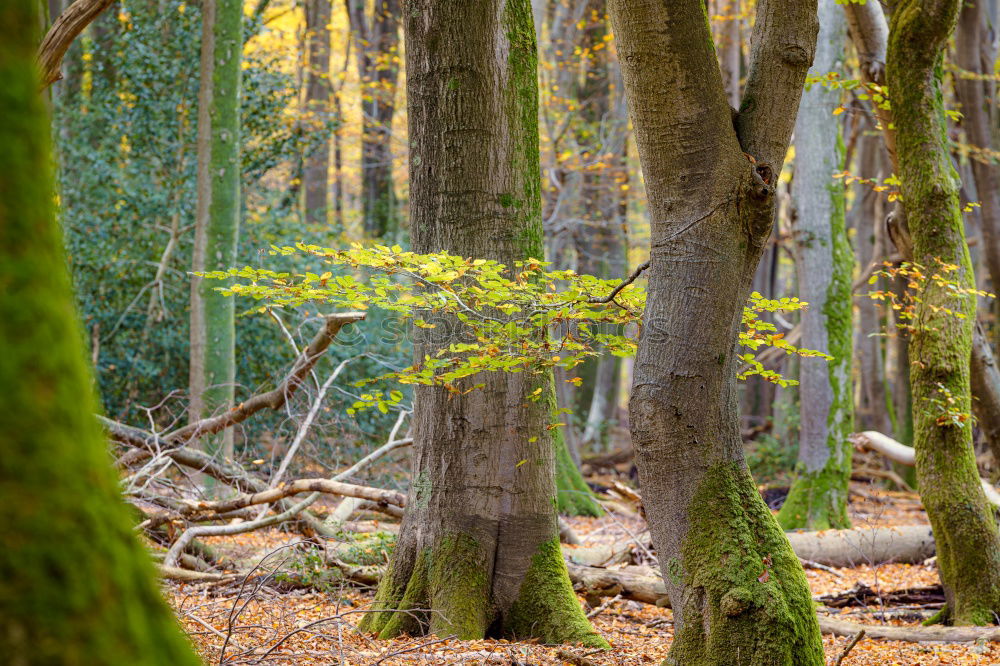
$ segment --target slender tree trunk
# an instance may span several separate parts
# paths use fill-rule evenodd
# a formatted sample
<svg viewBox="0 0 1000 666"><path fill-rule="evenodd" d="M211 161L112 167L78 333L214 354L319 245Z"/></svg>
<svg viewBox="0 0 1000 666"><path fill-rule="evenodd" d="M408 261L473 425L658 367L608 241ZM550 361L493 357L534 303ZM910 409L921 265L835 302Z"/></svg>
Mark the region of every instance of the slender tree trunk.
<svg viewBox="0 0 1000 666"><path fill-rule="evenodd" d="M730 106L737 108L740 102L740 82L742 67L742 50L740 6L740 0L716 0L715 7L718 14L723 17L718 27L716 39L718 46L718 54L725 87Z"/></svg>
<svg viewBox="0 0 1000 666"><path fill-rule="evenodd" d="M308 0L305 7L307 52L308 56L306 79L306 131L322 137L319 141L313 142L304 158L303 170L305 219L307 224L327 226L328 216L330 161L330 130L332 88L330 80L330 24L332 17L331 0Z"/></svg>
<svg viewBox="0 0 1000 666"><path fill-rule="evenodd" d="M649 522L675 618L675 638L667 664L823 664L822 644L805 576L785 536L758 493L744 461L737 408L737 332L757 264L773 222L776 183L792 131L805 76L813 58L817 28L815 3L758 2L748 77L739 114L733 121L702 0L612 0L609 4L633 127L645 178L650 213L651 259L647 302L635 365L630 414L634 449Z"/></svg>
<svg viewBox="0 0 1000 666"><path fill-rule="evenodd" d="M859 314L855 356L858 360L860 386L857 417L860 429L888 433L893 431L894 418L890 417L892 403L888 400L887 383L883 357L880 313L874 301L865 294L865 287L861 287L857 300ZM886 239L882 202L884 197L867 185L858 185L854 207L857 253L863 271L876 262L881 263L886 255ZM881 139L877 135L865 133L858 140L858 173L865 178L880 178L882 174L880 157L884 150ZM874 129L866 123L869 132Z"/></svg>
<svg viewBox="0 0 1000 666"><path fill-rule="evenodd" d="M622 192L617 182L627 137L627 123L620 85L616 89L618 100L612 97L612 67L606 40L608 34L606 0L589 0L584 15L584 26L580 33L580 45L585 55L582 82L577 89L577 99L581 109L581 127L577 134L585 163L599 160L604 166L586 170L583 175L580 207L581 219L575 235L578 272L608 279L624 278L627 264L624 231L625 221L620 215L620 200ZM592 361L590 390L584 402L586 423L582 438L584 445L598 440L602 430L613 418L621 359L608 353Z"/></svg>
<svg viewBox="0 0 1000 666"><path fill-rule="evenodd" d="M381 237L394 232L398 225L397 205L392 180L392 125L395 109L395 95L399 71L398 34L401 11L399 0L375 0L371 18L365 18L365 0L346 0L351 27L357 39L357 60L362 93L362 207L364 232L373 237Z"/></svg>
<svg viewBox="0 0 1000 666"><path fill-rule="evenodd" d="M986 152L973 151L970 156L979 202L983 241L982 249L994 292L1000 287L1000 187L995 160ZM997 52L989 21L985 0L975 0L963 4L960 14L956 38L955 60L957 65L971 74L993 75ZM995 82L988 79L967 78L960 73L955 78L955 89L963 114L961 125L970 144L979 149L992 150L990 108L995 98Z"/></svg>
<svg viewBox="0 0 1000 666"><path fill-rule="evenodd" d="M935 534L938 565L948 604L937 619L958 624L984 624L993 622L1000 607L1000 539L994 517L978 479L970 426L937 421L941 415L935 401L950 396L959 411L971 412L969 363L975 322L975 296L956 296L950 288L928 280L923 289L909 346L911 363L910 381L914 410L914 444L921 497ZM893 12L888 48L887 81L892 91L902 189L915 259L932 271L942 262L959 266L955 278L965 288L974 287L974 277L965 238L956 178L947 147L940 73L948 40L958 18L961 3L957 0L901 0ZM960 319L941 307L964 314Z"/></svg>
<svg viewBox="0 0 1000 666"><path fill-rule="evenodd" d="M800 423L798 475L777 518L784 529L805 528L817 530L848 527L847 502L852 446L848 438L853 431L852 348L852 277L854 260L845 225L845 200L842 182L833 179L833 173L843 170L843 146L840 126L832 114L839 103L839 94L815 84L802 95L795 132L796 152L793 193L797 206L796 261L800 297L810 305L801 316L802 346L829 353L834 359L802 358L799 365ZM846 24L841 8L832 0L819 0L820 31L812 71L819 75L842 68Z"/></svg>
<svg viewBox="0 0 1000 666"><path fill-rule="evenodd" d="M0 551L0 654L11 664L77 664L194 665L199 663L161 597L148 555L136 539L108 459L106 443L93 416L97 406L88 370L58 223L54 219L49 131L36 62L38 3L33 0L6 0L0 7L0 141L7 161L0 175L0 338L4 350L0 368L0 384L5 390L4 422L0 434L0 499L4 507L4 546Z"/></svg>
<svg viewBox="0 0 1000 666"><path fill-rule="evenodd" d="M554 457L556 449L546 427L551 411L551 375L495 373L475 378L486 386L458 397L439 387L417 387L414 402L414 467L406 512L391 565L379 586L375 608L388 611L366 615L362 627L383 637L431 632L470 640L488 635L607 646L590 627L573 592L559 548L555 509ZM537 122L536 48L530 3L526 0L496 0L473 3L411 0L405 16L407 91L411 149L410 170L413 243L416 252L443 252L498 260L505 264L543 253ZM433 329L423 329L414 346L417 360L456 340L456 321L443 320ZM548 398L533 403L527 397L538 387Z"/></svg>
<svg viewBox="0 0 1000 666"><path fill-rule="evenodd" d="M203 4L203 21L198 122L197 200L192 268L194 272L225 270L235 265L240 213L240 83L242 36L242 3L238 0L207 0ZM231 408L234 396L235 370L234 357L235 349L234 300L215 291L216 283L193 277L191 297L190 417L192 421L214 412ZM226 455L232 455L232 430L228 429L220 445Z"/></svg>

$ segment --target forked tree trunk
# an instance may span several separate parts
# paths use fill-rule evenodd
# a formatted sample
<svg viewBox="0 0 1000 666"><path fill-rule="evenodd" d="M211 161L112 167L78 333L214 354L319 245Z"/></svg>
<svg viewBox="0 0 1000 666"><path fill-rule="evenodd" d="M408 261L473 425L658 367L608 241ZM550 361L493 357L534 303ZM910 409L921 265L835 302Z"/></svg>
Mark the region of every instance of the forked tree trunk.
<svg viewBox="0 0 1000 666"><path fill-rule="evenodd" d="M0 138L6 160L0 175L0 339L3 349L0 380L5 396L3 427L0 431L0 500L4 507L4 544L0 551L0 654L10 664L134 664L138 666L200 664L160 595L149 556L137 541L107 456L106 443L92 414L97 408L88 371L58 224L54 218L49 131L36 62L38 3L34 0L5 0L0 6Z"/></svg>
<svg viewBox="0 0 1000 666"><path fill-rule="evenodd" d="M439 387L418 387L415 392L413 473L407 508L392 562L379 587L374 608L387 611L368 614L361 627L382 637L428 632L473 640L487 635L606 646L605 641L592 630L573 592L559 547L554 484L554 448L547 429L551 397L533 402L527 398L537 387L551 393L551 375L492 373L475 378L486 386L459 397ZM473 3L412 0L404 19L410 143L411 214L414 250L495 259L511 267L518 260L543 255L537 123L536 43L529 0L495 0ZM460 333L455 321L443 320L415 341L417 360L454 341Z"/></svg>
<svg viewBox="0 0 1000 666"><path fill-rule="evenodd" d="M776 181L789 141L805 76L813 58L817 28L815 3L758 2L748 77L739 115L733 120L712 42L708 19L702 0L614 0L609 3L633 126L646 183L651 221L651 262L647 302L635 365L630 411L633 441L647 515L676 622L675 639L667 664L822 664L825 657L805 575L786 538L760 496L745 463L738 425L736 375L741 360L736 347L737 333L755 269L772 226Z"/></svg>
<svg viewBox="0 0 1000 666"><path fill-rule="evenodd" d="M910 381L914 411L914 444L921 497L937 540L939 570L948 603L937 619L958 624L984 624L993 622L1000 607L1000 543L996 522L979 481L969 425L955 426L947 417L941 423L940 401L950 397L960 412L971 412L970 357L975 321L975 296L956 296L951 288L928 279L924 285L909 346L911 363ZM893 11L889 37L887 78L893 99L902 192L916 260L934 272L942 261L959 267L949 278L969 289L975 282L965 237L956 176L949 157L940 75L944 54L962 4L957 0L901 0ZM951 311L964 314L958 319Z"/></svg>
<svg viewBox="0 0 1000 666"><path fill-rule="evenodd" d="M203 19L197 146L197 199L192 272L226 270L235 265L240 215L240 82L242 39L242 3L238 0L208 0L202 5ZM190 369L190 419L194 421L213 413L230 409L233 403L235 378L235 301L217 292L215 282L193 277L191 292ZM217 445L228 455L232 455L232 429L227 429Z"/></svg>
<svg viewBox="0 0 1000 666"><path fill-rule="evenodd" d="M796 154L794 172L793 195L796 201L796 263L800 297L810 305L802 314L802 347L828 352L834 359L804 358L800 360L800 432L797 476L777 518L783 529L806 528L816 530L850 527L847 506L852 447L848 437L853 431L852 342L852 278L854 258L845 226L845 200L842 182L833 179L833 174L844 169L841 130L833 112L839 104L839 93L815 84L802 95L795 132ZM832 0L819 0L820 31L812 71L817 76L841 69L846 23L841 8Z"/></svg>
<svg viewBox="0 0 1000 666"><path fill-rule="evenodd" d="M305 6L308 62L306 78L306 95L307 131L322 137L312 145L304 158L303 176L305 219L308 225L328 225L330 156L330 139L332 132L330 128L332 89L330 78L330 42L331 0L309 0Z"/></svg>

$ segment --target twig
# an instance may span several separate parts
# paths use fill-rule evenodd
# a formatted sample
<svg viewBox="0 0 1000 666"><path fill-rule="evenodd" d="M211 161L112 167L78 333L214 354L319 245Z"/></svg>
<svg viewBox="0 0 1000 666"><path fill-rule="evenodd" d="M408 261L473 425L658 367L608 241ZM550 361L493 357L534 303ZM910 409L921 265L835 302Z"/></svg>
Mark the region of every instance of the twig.
<svg viewBox="0 0 1000 666"><path fill-rule="evenodd" d="M650 260L646 260L636 268L630 276L621 282L618 286L613 289L609 295L603 298L591 298L586 301L589 303L598 304L611 302L621 291L633 283L639 276L643 272L650 267Z"/></svg>
<svg viewBox="0 0 1000 666"><path fill-rule="evenodd" d="M866 634L866 629L862 629L857 632L835 661L834 666L840 666L850 652Z"/></svg>
<svg viewBox="0 0 1000 666"><path fill-rule="evenodd" d="M600 614L622 598L621 594L619 594L602 603L601 605L586 614L587 619L592 619Z"/></svg>
<svg viewBox="0 0 1000 666"><path fill-rule="evenodd" d="M843 575L835 569L826 565L807 559L800 559L802 566L806 568L821 570L829 573L839 578L843 578Z"/></svg>

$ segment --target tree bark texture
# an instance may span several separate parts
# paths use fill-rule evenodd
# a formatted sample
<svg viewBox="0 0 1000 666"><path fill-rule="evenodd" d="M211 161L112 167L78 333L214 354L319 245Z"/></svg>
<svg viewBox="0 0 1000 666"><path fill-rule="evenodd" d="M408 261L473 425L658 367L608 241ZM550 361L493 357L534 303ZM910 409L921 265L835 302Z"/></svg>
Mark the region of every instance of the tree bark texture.
<svg viewBox="0 0 1000 666"><path fill-rule="evenodd" d="M972 427L939 422L939 401L949 394L959 411L971 412L970 361L976 305L974 296L957 296L945 285L926 280L909 345L917 474L923 501L937 541L938 564L948 603L938 619L959 624L982 624L993 622L1000 605L1000 542L994 517L979 481L972 442ZM890 25L887 77L893 100L903 197L916 260L933 272L941 261L959 267L953 278L963 287L972 288L974 277L964 233L956 176L949 155L940 78L944 51L957 20L961 4L958 0L902 0L895 8ZM964 314L964 318L936 309L942 307Z"/></svg>
<svg viewBox="0 0 1000 666"><path fill-rule="evenodd" d="M528 397L539 387L544 395L551 392L551 375L494 373L475 378L485 386L458 396L440 387L415 388L413 473L403 523L389 570L380 583L374 608L387 610L367 615L362 627L383 637L427 632L473 640L488 635L539 639L547 643L580 642L593 646L608 645L590 627L572 589L559 547L555 508L554 445L547 429L552 397L532 402ZM411 220L414 250L494 259L512 267L515 261L543 255L537 122L538 99L536 45L530 3L526 0L494 0L474 3L414 0L408 4L404 22L410 146ZM457 339L456 321L439 319L415 341L416 361Z"/></svg>
<svg viewBox="0 0 1000 666"><path fill-rule="evenodd" d="M392 124L395 111L395 96L399 71L398 60L399 25L401 14L400 0L375 0L371 17L366 17L365 0L346 0L351 29L357 44L356 54L362 89L362 159L361 163L363 228L366 234L372 237L381 237L395 230L398 225L397 205L392 178Z"/></svg>
<svg viewBox="0 0 1000 666"><path fill-rule="evenodd" d="M240 85L242 34L242 3L238 0L207 0L203 5L203 22L198 123L197 199L192 270L196 272L227 270L235 265L240 215ZM235 378L235 301L215 291L216 283L195 277L192 281L191 302L190 420L195 421L209 414L230 409L233 403ZM232 453L232 431L228 429L220 446L228 455Z"/></svg>
<svg viewBox="0 0 1000 666"><path fill-rule="evenodd" d="M772 226L777 176L786 153L806 73L813 59L818 27L815 2L758 2L745 90L735 123L724 88L704 3L698 0L614 0L609 3L629 108L646 184L651 225L651 260L647 302L636 360L630 410L633 443L647 515L677 626L667 664L823 664L820 635L804 573L786 538L759 495L745 463L737 413L737 333L755 269Z"/></svg>
<svg viewBox="0 0 1000 666"><path fill-rule="evenodd" d="M840 125L832 114L839 104L839 93L815 84L803 94L795 129L796 150L793 191L797 209L795 235L796 263L800 298L810 304L801 317L803 347L822 351L834 357L829 361L819 358L800 358L800 432L797 476L777 517L784 529L807 529L848 528L847 501L852 449L848 436L853 432L852 345L853 278L854 256L846 233L844 185L832 175L843 170L843 145ZM816 76L841 69L846 32L843 12L834 0L819 0L820 29L812 71Z"/></svg>
<svg viewBox="0 0 1000 666"><path fill-rule="evenodd" d="M4 426L0 431L0 500L4 505L4 546L0 551L0 652L10 664L80 664L195 665L199 662L161 597L149 557L136 539L93 412L97 409L58 225L54 217L49 128L35 57L39 4L31 0L8 0L0 5L0 139L7 163L0 176L0 337L4 351L0 360L0 384L5 390Z"/></svg>

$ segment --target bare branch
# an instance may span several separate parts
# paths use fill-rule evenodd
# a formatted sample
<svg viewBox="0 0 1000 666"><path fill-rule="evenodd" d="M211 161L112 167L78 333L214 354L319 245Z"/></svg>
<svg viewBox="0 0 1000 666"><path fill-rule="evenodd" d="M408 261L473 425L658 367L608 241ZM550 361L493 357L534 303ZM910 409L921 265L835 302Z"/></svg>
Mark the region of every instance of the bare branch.
<svg viewBox="0 0 1000 666"><path fill-rule="evenodd" d="M295 393L338 333L345 325L364 319L366 315L362 312L347 312L327 316L324 325L296 361L289 375L274 389L268 392L256 395L232 409L222 414L197 421L165 435L164 440L182 443L186 443L197 439L204 435L213 434L246 420L249 416L266 407L276 410L281 408L291 395Z"/></svg>
<svg viewBox="0 0 1000 666"><path fill-rule="evenodd" d="M77 0L58 16L41 42L37 58L41 72L43 89L62 78L60 70L63 57L77 36L108 7L113 4L114 0Z"/></svg>

